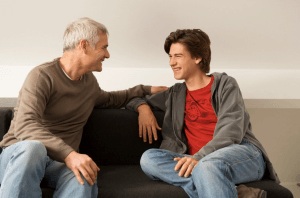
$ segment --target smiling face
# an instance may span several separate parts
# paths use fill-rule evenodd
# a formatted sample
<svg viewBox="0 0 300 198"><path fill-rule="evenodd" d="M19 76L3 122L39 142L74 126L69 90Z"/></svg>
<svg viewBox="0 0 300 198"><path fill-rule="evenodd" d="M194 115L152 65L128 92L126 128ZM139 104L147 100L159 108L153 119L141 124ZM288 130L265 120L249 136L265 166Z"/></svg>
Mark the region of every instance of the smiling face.
<svg viewBox="0 0 300 198"><path fill-rule="evenodd" d="M99 31L100 40L96 43L94 50L89 44L87 47L87 51L88 51L87 55L89 68L90 71L96 71L101 72L102 70L102 63L105 59L110 57L110 55L107 49L108 45L108 41L107 34L104 34Z"/></svg>
<svg viewBox="0 0 300 198"><path fill-rule="evenodd" d="M170 48L169 54L170 62L170 66L171 66L174 73L174 78L178 80L187 80L193 77L200 69L199 65L198 65L201 60L201 58L192 58L190 53L183 44L179 43L173 43Z"/></svg>

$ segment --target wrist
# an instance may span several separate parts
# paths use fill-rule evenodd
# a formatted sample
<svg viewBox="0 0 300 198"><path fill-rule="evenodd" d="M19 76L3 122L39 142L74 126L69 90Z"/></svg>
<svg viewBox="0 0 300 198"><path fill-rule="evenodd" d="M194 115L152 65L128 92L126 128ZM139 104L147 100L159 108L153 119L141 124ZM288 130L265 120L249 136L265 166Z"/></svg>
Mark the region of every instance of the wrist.
<svg viewBox="0 0 300 198"><path fill-rule="evenodd" d="M67 155L65 159L64 158L65 164L68 160L69 159L73 157L71 156L74 156L77 152L73 150L74 151L72 151Z"/></svg>
<svg viewBox="0 0 300 198"><path fill-rule="evenodd" d="M149 106L145 103L141 104L141 105L137 107L137 112L140 113L146 110L150 110L150 106Z"/></svg>

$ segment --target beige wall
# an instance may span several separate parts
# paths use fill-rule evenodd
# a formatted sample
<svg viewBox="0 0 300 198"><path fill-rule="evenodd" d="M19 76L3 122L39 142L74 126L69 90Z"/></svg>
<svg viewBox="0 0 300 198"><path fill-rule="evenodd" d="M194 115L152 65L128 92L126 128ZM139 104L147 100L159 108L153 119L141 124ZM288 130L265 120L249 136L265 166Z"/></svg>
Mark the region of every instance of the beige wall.
<svg viewBox="0 0 300 198"><path fill-rule="evenodd" d="M62 54L62 39L63 33L68 23L80 17L89 17L106 25L110 33L109 42L110 59L105 61L105 65L110 67L137 68L168 68L168 58L163 49L164 40L173 30L187 28L199 28L208 33L211 39L212 57L212 67L223 69L298 69L299 63L300 29L299 22L300 14L299 9L300 1L294 0L287 1L277 0L216 0L212 1L204 0L143 0L111 0L107 1L101 0L96 1L92 0L53 0L49 1L31 0L0 0L0 65L18 66L35 66L44 62L52 60Z"/></svg>
<svg viewBox="0 0 300 198"><path fill-rule="evenodd" d="M291 182L296 182L300 183L300 157L299 153L300 149L300 109L283 109L249 108L248 111L251 117L251 121L253 129L253 132L260 142L262 143L266 150L282 183Z"/></svg>

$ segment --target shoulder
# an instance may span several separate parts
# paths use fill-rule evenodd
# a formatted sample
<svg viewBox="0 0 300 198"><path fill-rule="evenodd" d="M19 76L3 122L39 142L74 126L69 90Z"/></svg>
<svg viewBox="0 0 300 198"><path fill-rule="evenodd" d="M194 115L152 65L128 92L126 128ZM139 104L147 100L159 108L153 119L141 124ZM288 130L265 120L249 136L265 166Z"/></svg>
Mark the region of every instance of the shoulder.
<svg viewBox="0 0 300 198"><path fill-rule="evenodd" d="M216 82L214 82L217 86L218 87L223 87L223 88L225 87L234 86L238 87L238 84L235 78L226 74L225 72L221 73L215 72L210 75L214 76L214 81Z"/></svg>
<svg viewBox="0 0 300 198"><path fill-rule="evenodd" d="M181 82L183 83L177 83L170 87L170 91L175 91L173 92L180 91L182 89L186 89L186 87L185 82Z"/></svg>
<svg viewBox="0 0 300 198"><path fill-rule="evenodd" d="M29 72L28 76L33 77L43 76L44 77L51 76L56 69L58 69L55 67L59 66L57 64L57 59L54 60L49 62L47 62L42 64L35 67Z"/></svg>
<svg viewBox="0 0 300 198"><path fill-rule="evenodd" d="M30 89L41 88L52 87L53 81L53 75L57 69L55 65L55 61L50 61L52 62L47 62L33 68L28 74L23 84L23 87L30 88Z"/></svg>

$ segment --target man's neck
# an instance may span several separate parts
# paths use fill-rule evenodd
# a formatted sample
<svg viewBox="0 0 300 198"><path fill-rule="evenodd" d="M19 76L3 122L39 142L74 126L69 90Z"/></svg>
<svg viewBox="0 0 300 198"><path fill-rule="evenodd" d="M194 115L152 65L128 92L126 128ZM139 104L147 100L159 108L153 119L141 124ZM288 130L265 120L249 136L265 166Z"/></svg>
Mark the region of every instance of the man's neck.
<svg viewBox="0 0 300 198"><path fill-rule="evenodd" d="M82 67L80 62L76 57L74 54L76 52L65 52L61 58L60 57L59 63L61 67L63 70L71 80L76 81L80 80L81 76L85 74L84 68Z"/></svg>
<svg viewBox="0 0 300 198"><path fill-rule="evenodd" d="M210 82L211 81L211 77L207 76L204 72L200 72L200 73L195 74L191 77L187 79L185 79L185 82L188 90L191 91L197 90L207 86Z"/></svg>

